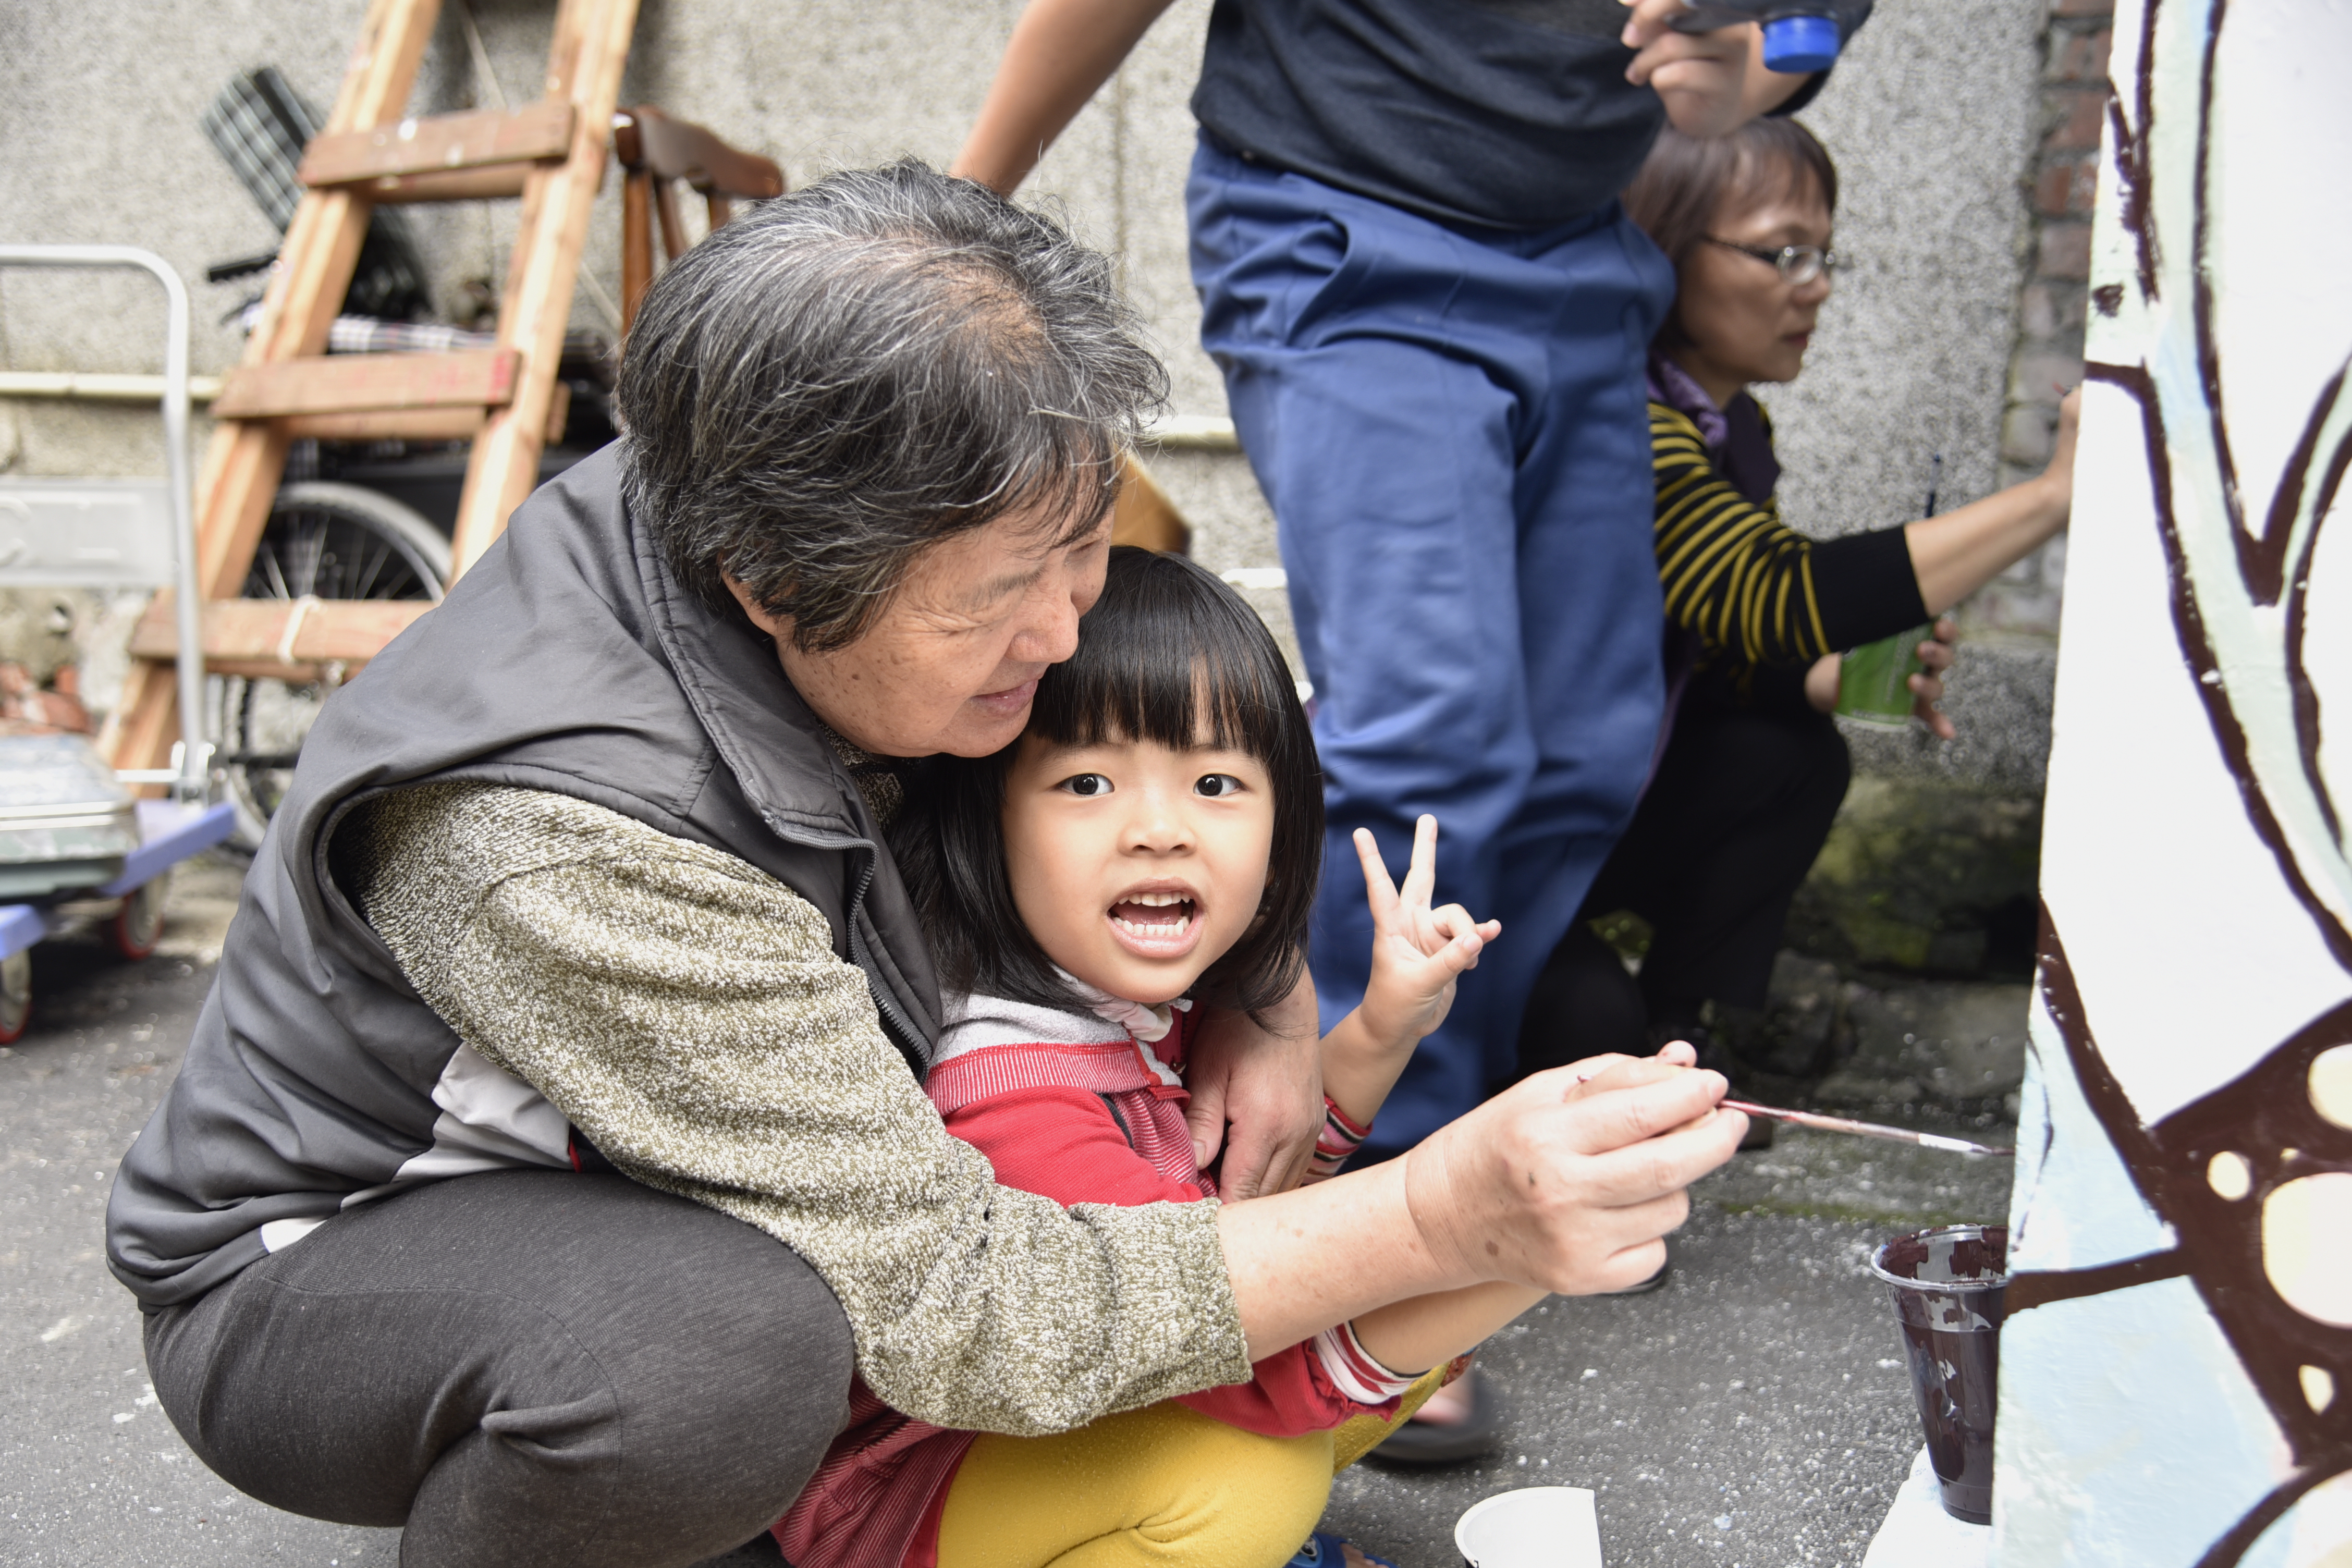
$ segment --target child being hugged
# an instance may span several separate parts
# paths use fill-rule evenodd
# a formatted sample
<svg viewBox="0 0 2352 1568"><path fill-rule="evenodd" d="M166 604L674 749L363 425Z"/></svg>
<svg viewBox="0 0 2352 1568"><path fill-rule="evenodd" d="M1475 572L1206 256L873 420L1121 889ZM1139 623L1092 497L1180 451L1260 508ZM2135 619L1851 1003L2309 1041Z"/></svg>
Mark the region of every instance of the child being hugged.
<svg viewBox="0 0 2352 1568"><path fill-rule="evenodd" d="M1323 839L1322 789L1307 722L1277 647L1254 612L1212 574L1179 557L1117 548L1073 658L1044 675L1022 740L992 758L932 762L923 803L896 825L892 846L940 966L946 1026L926 1086L950 1131L988 1154L999 1182L1073 1205L1200 1201L1216 1195L1185 1125L1183 1068L1194 999L1250 1010L1283 1000L1299 981ZM1053 1437L1025 1438L938 1429L890 1410L856 1384L848 1426L775 1535L798 1568L1013 1568L1087 1549L1083 1561L1246 1568L1315 1562L1343 1544L1314 1535L1335 1470L1370 1448L1440 1382L1446 1364L1540 1299L1528 1287L1492 1284L1391 1304L1257 1362L1252 1381L1125 1413ZM1328 1116L1315 1174L1328 1177L1354 1151L1418 1042L1444 1019L1458 976L1500 931L1456 906L1431 909L1436 823L1423 816L1401 890L1367 832L1356 836L1376 933L1365 1001L1322 1041Z"/></svg>

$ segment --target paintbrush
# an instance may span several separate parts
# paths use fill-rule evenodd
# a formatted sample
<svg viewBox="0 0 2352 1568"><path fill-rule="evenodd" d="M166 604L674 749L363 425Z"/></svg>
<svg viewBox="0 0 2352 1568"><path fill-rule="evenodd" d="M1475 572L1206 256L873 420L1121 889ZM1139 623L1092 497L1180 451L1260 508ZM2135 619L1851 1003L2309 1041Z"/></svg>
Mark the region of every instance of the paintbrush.
<svg viewBox="0 0 2352 1568"><path fill-rule="evenodd" d="M1916 1144L1920 1146L1975 1155L2013 1156L2014 1149L1988 1146L1965 1140L1815 1113L1766 1107L1727 1098L1719 1103L1723 1108L1821 1131L1851 1134Z"/></svg>

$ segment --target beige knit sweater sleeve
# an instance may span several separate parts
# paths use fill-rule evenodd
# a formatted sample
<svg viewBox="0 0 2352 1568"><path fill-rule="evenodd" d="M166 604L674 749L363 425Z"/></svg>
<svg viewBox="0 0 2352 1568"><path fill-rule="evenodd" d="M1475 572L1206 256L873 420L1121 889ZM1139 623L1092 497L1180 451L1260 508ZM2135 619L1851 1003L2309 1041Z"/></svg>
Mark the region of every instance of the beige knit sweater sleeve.
<svg viewBox="0 0 2352 1568"><path fill-rule="evenodd" d="M362 809L338 855L362 909L423 998L480 1055L534 1086L629 1176L754 1224L797 1250L828 1281L848 1316L862 1376L877 1395L906 1414L940 1425L1025 1436L1069 1428L1108 1413L1252 1375L1210 1204L1071 1207L995 1184L986 1158L950 1135L881 1027L860 970L835 956L822 913L750 864L566 795L469 784L402 790Z"/></svg>

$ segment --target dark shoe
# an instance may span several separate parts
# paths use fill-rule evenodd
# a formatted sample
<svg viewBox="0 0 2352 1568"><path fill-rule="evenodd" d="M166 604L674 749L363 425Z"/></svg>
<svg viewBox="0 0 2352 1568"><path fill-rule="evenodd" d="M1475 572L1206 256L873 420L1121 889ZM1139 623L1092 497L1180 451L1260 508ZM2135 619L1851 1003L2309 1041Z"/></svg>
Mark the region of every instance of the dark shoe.
<svg viewBox="0 0 2352 1568"><path fill-rule="evenodd" d="M1736 1083L1741 1069L1738 1060L1717 1030L1703 1019L1685 1016L1652 1025L1648 1032L1648 1048L1653 1052L1676 1040L1689 1044L1695 1051L1697 1068L1717 1071Z"/></svg>
<svg viewBox="0 0 2352 1568"><path fill-rule="evenodd" d="M1283 1568L1346 1568L1348 1542L1341 1538L1323 1531L1316 1531ZM1377 1568L1396 1568L1396 1564L1372 1555L1357 1546L1356 1551L1364 1561Z"/></svg>
<svg viewBox="0 0 2352 1568"><path fill-rule="evenodd" d="M1444 1425L1409 1418L1366 1457L1384 1462L1408 1466L1443 1466L1482 1458L1495 1447L1500 1433L1502 1413L1500 1398L1475 1365L1458 1381L1469 1396L1470 1413L1465 1421Z"/></svg>
<svg viewBox="0 0 2352 1568"><path fill-rule="evenodd" d="M1773 1073L1767 1017L1763 1010L1706 1001L1695 1010L1678 1009L1675 1015L1650 1028L1649 1037L1653 1051L1672 1040L1685 1040L1695 1047L1698 1068L1720 1072L1737 1088L1761 1073Z"/></svg>
<svg viewBox="0 0 2352 1568"><path fill-rule="evenodd" d="M1662 1288L1667 1281L1671 1273L1671 1253L1654 1274L1642 1281L1609 1294L1618 1297L1640 1295L1653 1292Z"/></svg>
<svg viewBox="0 0 2352 1568"><path fill-rule="evenodd" d="M763 1564L782 1564L785 1563L778 1543L771 1532L762 1532L760 1536L729 1552L696 1563L690 1568L760 1568Z"/></svg>
<svg viewBox="0 0 2352 1568"><path fill-rule="evenodd" d="M1654 1048L1670 1039L1685 1039L1695 1047L1697 1068L1722 1073L1737 1095L1754 1074L1755 1068L1728 1045L1714 1023L1704 1022L1659 1030ZM1775 1123L1768 1119L1751 1117L1749 1127L1738 1147L1743 1152L1772 1147ZM1723 1010L1711 1003L1706 1005L1710 1015Z"/></svg>

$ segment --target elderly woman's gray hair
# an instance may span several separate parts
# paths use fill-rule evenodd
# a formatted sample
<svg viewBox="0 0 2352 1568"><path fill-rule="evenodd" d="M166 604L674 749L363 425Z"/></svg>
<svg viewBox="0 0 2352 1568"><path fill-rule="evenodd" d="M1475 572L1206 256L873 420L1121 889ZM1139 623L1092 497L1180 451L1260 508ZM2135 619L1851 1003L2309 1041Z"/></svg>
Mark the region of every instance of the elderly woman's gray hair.
<svg viewBox="0 0 2352 1568"><path fill-rule="evenodd" d="M1102 255L1077 243L1059 222L908 159L879 169L842 173L751 210L688 251L649 289L626 346L617 395L625 430L624 494L683 583L720 611L734 609L724 578L732 576L768 614L791 620L793 642L808 652L840 647L861 635L919 550L1018 510L1056 541L1092 528L1115 495L1121 461L1166 395L1167 377Z"/></svg>

